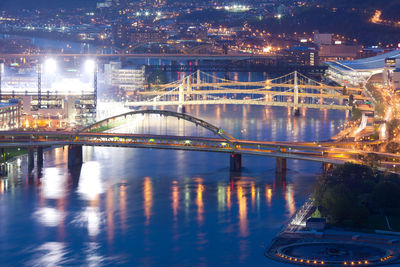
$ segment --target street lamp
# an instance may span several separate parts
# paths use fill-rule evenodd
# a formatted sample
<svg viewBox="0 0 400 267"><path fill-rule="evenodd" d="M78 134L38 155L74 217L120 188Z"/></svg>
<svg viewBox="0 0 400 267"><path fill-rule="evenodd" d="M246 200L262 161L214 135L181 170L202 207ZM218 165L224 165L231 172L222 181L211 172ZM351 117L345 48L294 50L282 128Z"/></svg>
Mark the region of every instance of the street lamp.
<svg viewBox="0 0 400 267"><path fill-rule="evenodd" d="M55 73L57 69L57 62L52 58L50 58L46 60L44 64L45 68L46 69L44 69L46 73Z"/></svg>

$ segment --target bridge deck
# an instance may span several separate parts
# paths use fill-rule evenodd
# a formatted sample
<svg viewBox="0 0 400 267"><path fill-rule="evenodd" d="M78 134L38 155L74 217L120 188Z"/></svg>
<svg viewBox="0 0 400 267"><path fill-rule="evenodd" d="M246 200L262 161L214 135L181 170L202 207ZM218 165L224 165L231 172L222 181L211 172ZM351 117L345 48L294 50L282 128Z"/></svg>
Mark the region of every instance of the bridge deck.
<svg viewBox="0 0 400 267"><path fill-rule="evenodd" d="M198 105L221 104L234 104L257 105L274 106L278 106L291 107L295 105L291 102L270 102L262 100L253 100L245 99L241 100L231 99L220 99L216 100L188 100L183 102L177 101L146 101L128 102L124 105L128 107L143 106L169 106L174 105L172 106L185 105ZM341 105L336 105L314 104L298 103L295 107L300 107L322 109L350 110L353 108L351 106Z"/></svg>
<svg viewBox="0 0 400 267"><path fill-rule="evenodd" d="M233 139L229 141L219 138L180 136L167 136L142 134L96 133L56 132L14 132L0 132L0 147L26 147L70 145L119 147L148 148L209 152L228 153L235 153L302 160L313 161L336 164L341 164L346 162L363 163L363 158L372 155L382 158L382 164L387 164L391 166L400 166L400 155L388 153L371 152L336 146L345 146L353 143L319 142L321 143L309 142L275 142L244 140Z"/></svg>

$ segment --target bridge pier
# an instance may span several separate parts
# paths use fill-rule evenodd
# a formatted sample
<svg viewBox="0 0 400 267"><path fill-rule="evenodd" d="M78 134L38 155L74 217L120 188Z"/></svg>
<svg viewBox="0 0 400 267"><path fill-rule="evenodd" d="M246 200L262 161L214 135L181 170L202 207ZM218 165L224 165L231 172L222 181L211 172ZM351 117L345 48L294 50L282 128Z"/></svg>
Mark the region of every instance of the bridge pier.
<svg viewBox="0 0 400 267"><path fill-rule="evenodd" d="M38 147L37 150L37 168L40 169L43 167L43 147Z"/></svg>
<svg viewBox="0 0 400 267"><path fill-rule="evenodd" d="M287 159L285 158L276 157L276 177L275 184L280 187L284 187L286 183L286 179L287 163Z"/></svg>
<svg viewBox="0 0 400 267"><path fill-rule="evenodd" d="M295 117L299 117L301 113L300 112L300 108L296 107L293 108L293 113Z"/></svg>
<svg viewBox="0 0 400 267"><path fill-rule="evenodd" d="M242 155L238 153L232 153L230 157L230 171L234 172L238 172L241 171L242 165Z"/></svg>
<svg viewBox="0 0 400 267"><path fill-rule="evenodd" d="M33 147L29 147L28 150L28 173L31 173L34 168L34 149Z"/></svg>
<svg viewBox="0 0 400 267"><path fill-rule="evenodd" d="M186 113L186 106L184 105L179 105L178 108L177 112L180 113Z"/></svg>
<svg viewBox="0 0 400 267"><path fill-rule="evenodd" d="M83 158L82 145L69 145L68 148L68 167L70 168L72 167L81 165L83 162Z"/></svg>
<svg viewBox="0 0 400 267"><path fill-rule="evenodd" d="M287 162L286 158L282 158L278 157L276 159L276 172L278 173L282 173L286 172L287 166Z"/></svg>

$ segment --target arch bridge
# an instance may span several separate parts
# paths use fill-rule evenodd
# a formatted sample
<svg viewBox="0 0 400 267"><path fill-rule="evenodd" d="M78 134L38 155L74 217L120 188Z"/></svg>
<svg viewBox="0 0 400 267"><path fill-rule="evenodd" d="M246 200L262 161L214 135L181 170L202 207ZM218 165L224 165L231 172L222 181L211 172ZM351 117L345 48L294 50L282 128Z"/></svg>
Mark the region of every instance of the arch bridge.
<svg viewBox="0 0 400 267"><path fill-rule="evenodd" d="M223 130L205 121L189 115L163 110L145 110L131 112L103 120L77 132L50 132L6 131L0 132L0 148L15 147L29 147L28 164L31 171L34 166L34 150L37 149L37 166L43 165L43 147L56 146L68 146L68 165L72 166L82 163L82 146L128 147L211 152L226 153L230 154L230 167L232 171L239 171L241 167L241 154L275 157L277 161L277 171L284 173L286 168L286 159L293 159L319 162L329 164L342 164L348 162L364 164L372 160L379 163L379 168L383 170L397 171L400 166L400 155L395 154L374 152L364 148L366 146L372 146L378 144L369 142L364 143L344 142L277 142L242 140L234 138ZM177 124L170 124L171 129L163 129L167 132L156 133L158 129L147 127L136 127L133 134L129 128L139 122L146 123L142 116L148 116L149 121L158 122L170 119L190 123L205 130L199 135L194 134L195 130L188 133L181 131L176 132ZM128 132L122 131L128 124ZM162 128L163 124L154 123ZM360 148L356 148L357 143Z"/></svg>
<svg viewBox="0 0 400 267"><path fill-rule="evenodd" d="M137 42L128 45L121 49L115 48L114 51L117 54L131 54L139 51L144 48L154 48L160 49L164 53L171 53L176 52L181 53L187 55L198 54L204 52L207 54L211 51L212 52L218 52L218 53L222 52L222 47L215 44L207 43L200 43L193 46L185 45L181 43L170 43L148 42Z"/></svg>

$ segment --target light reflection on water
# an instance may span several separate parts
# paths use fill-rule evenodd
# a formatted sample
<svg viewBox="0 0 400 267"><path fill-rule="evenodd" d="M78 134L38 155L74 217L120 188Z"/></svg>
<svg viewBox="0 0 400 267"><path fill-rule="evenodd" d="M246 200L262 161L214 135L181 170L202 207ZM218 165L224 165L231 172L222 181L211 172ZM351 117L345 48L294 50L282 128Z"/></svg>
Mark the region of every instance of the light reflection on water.
<svg viewBox="0 0 400 267"><path fill-rule="evenodd" d="M288 164L287 179L275 175L275 159L253 156L243 156L244 171L240 174L230 173L228 155L215 153L115 148L94 148L88 147L84 149L85 164L68 172L66 164L67 149L59 148L45 152L45 166L40 177L26 175L26 157L12 168L8 177L0 181L0 258L5 265L46 266L69 265L88 265L97 266L119 264L130 266L167 265L178 263L184 266L193 265L239 265L243 264L281 266L263 257L264 249L283 224L306 199L315 180L314 174L320 171L320 164L289 160ZM236 137L263 140L324 140L335 133L343 118L343 112L307 110L307 117L287 118L287 108L271 108L230 106L203 107L194 107L190 109L200 117L224 129ZM187 124L184 130L181 123L170 123L171 132L190 134L199 130ZM131 129L142 129L137 125L132 124ZM245 113L247 120L238 119ZM160 125L156 118L156 125Z"/></svg>

